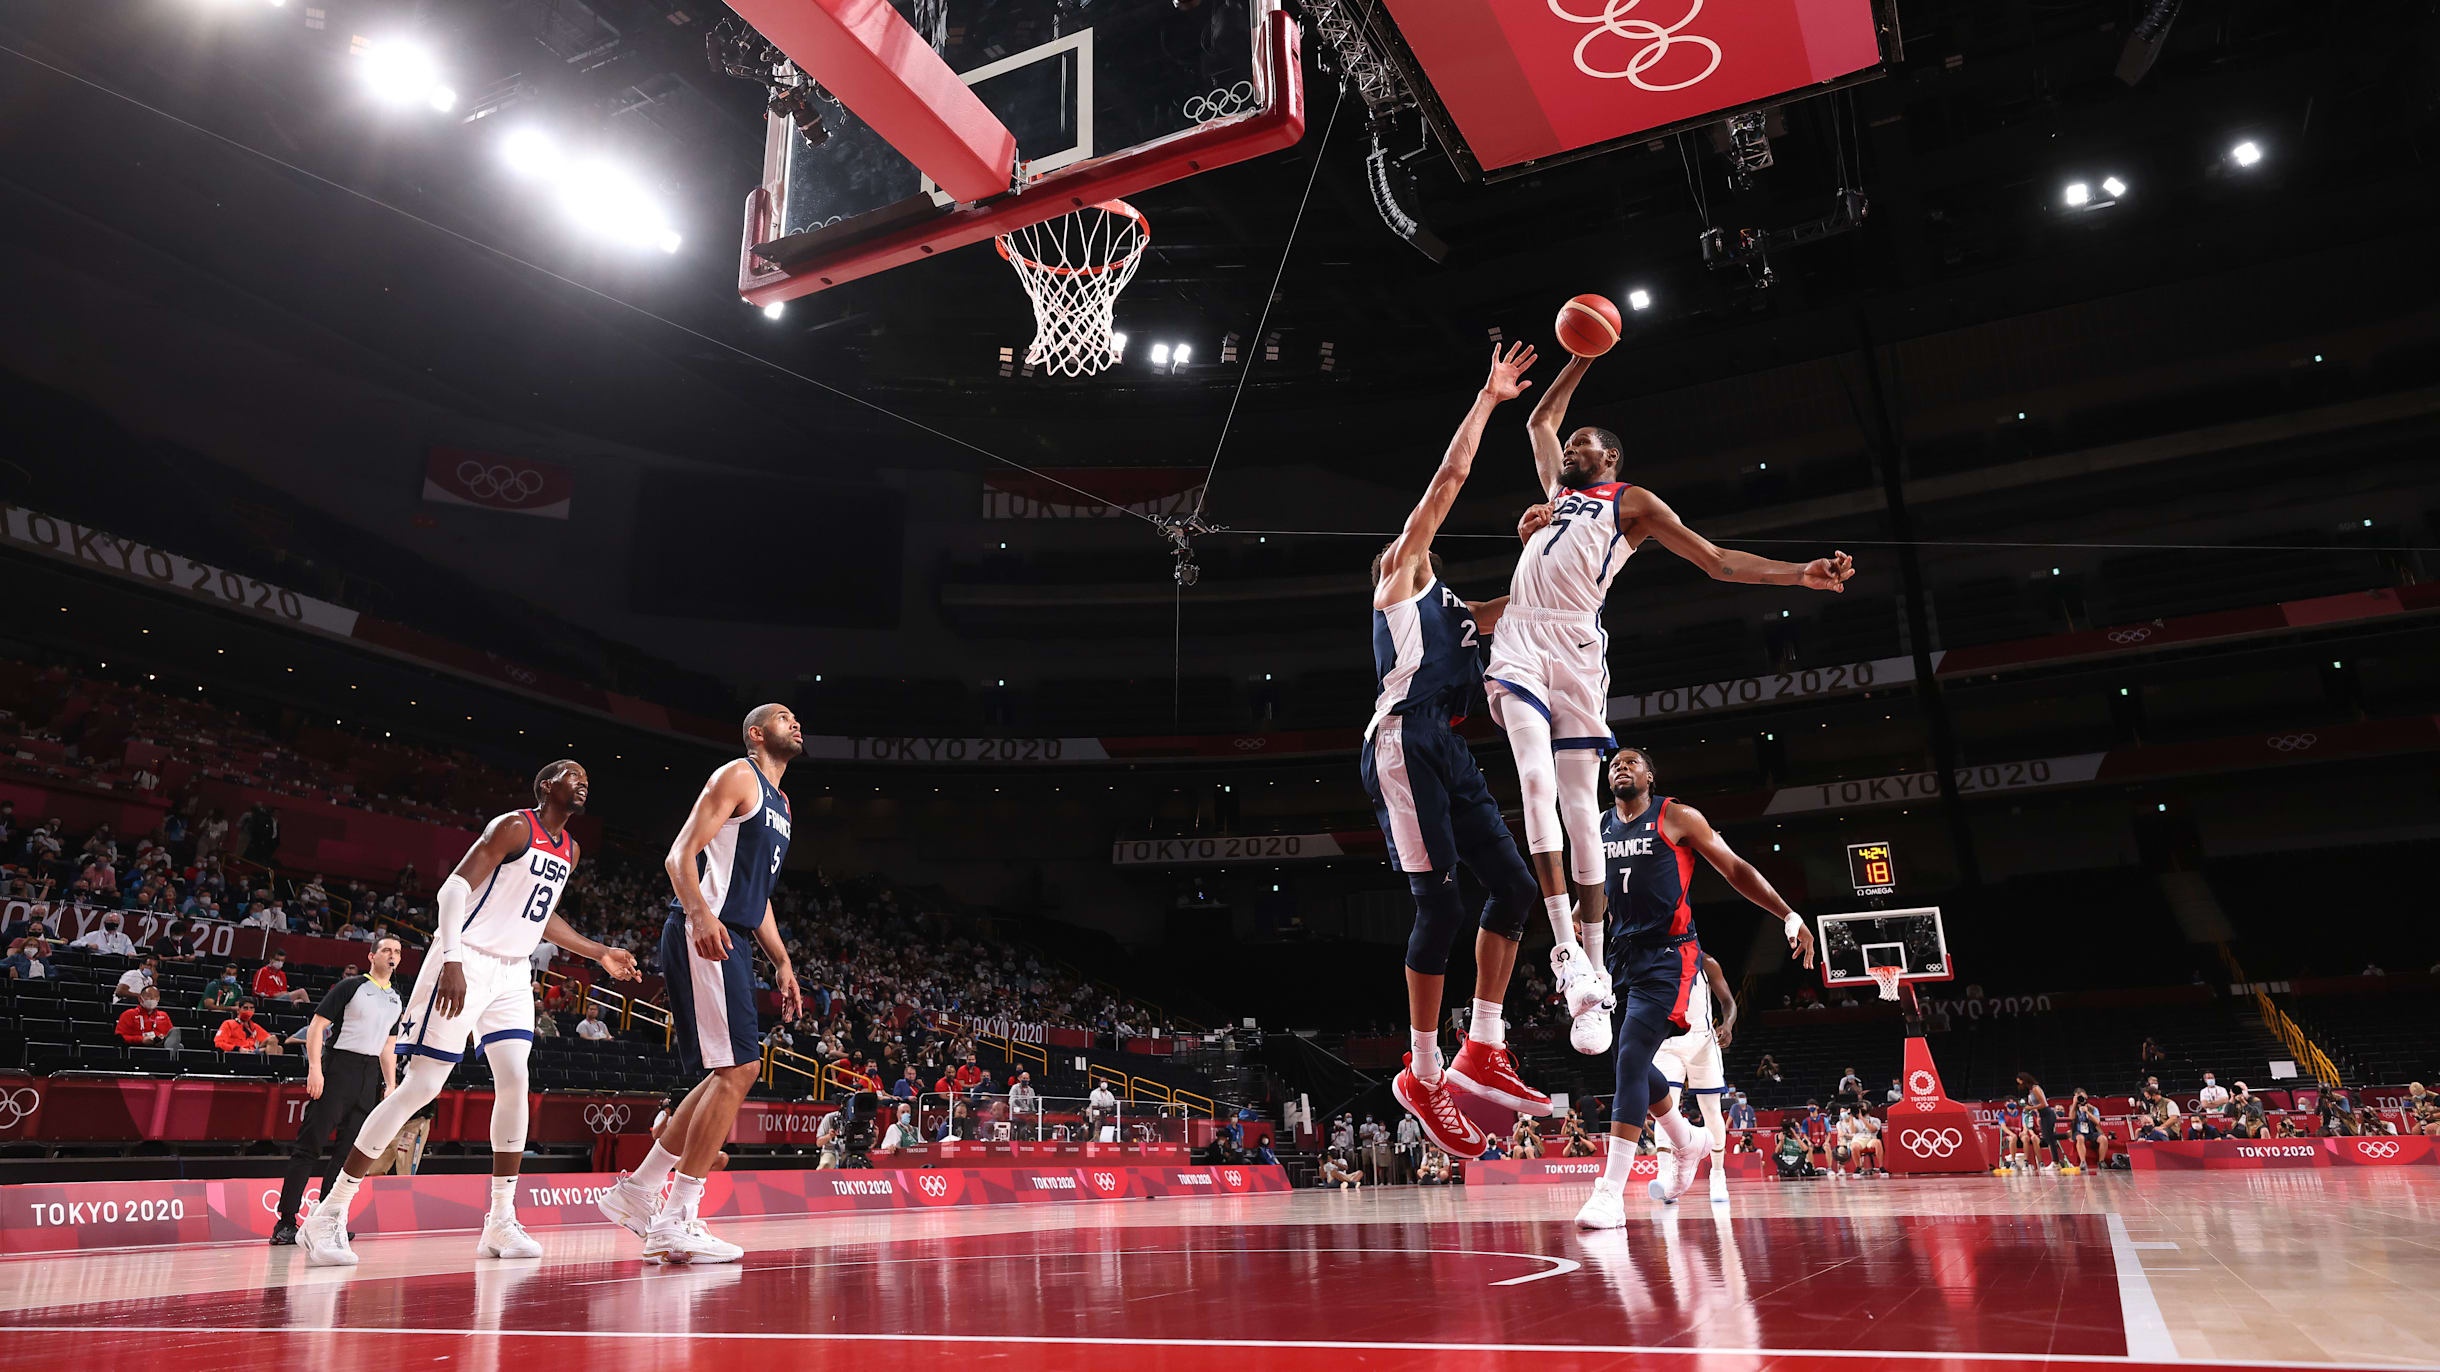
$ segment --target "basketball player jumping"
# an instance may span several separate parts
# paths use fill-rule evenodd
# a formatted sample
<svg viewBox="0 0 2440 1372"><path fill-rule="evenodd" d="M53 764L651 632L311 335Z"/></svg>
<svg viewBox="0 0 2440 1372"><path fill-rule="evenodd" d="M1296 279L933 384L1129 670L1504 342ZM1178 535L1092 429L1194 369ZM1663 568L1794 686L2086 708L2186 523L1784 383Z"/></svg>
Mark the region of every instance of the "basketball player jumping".
<svg viewBox="0 0 2440 1372"><path fill-rule="evenodd" d="M1725 1082L1721 1052L1732 1040L1738 1008L1719 962L1707 953L1700 956L1700 973L1687 998L1683 1033L1662 1041L1652 1059L1669 1087L1666 1112L1678 1112L1688 1094L1698 1100L1713 1152L1725 1156L1726 1124L1720 1101ZM1710 1198L1716 1204L1729 1200L1724 1167L1715 1166L1711 1171Z"/></svg>
<svg viewBox="0 0 2440 1372"><path fill-rule="evenodd" d="M632 955L577 934L555 908L576 869L580 851L566 824L587 802L590 780L581 764L565 759L544 767L534 780L536 807L497 816L436 893L437 924L397 1031L397 1053L411 1058L397 1087L365 1118L344 1167L298 1231L309 1265L356 1265L345 1223L358 1186L412 1115L438 1096L472 1036L489 1060L494 1080L491 1206L476 1250L478 1257L537 1258L543 1249L517 1222L514 1199L527 1134L530 1090L528 1067L536 1022L528 959L542 939L597 962L615 979L640 979Z"/></svg>
<svg viewBox="0 0 2440 1372"><path fill-rule="evenodd" d="M786 706L766 703L745 716L743 738L748 754L714 771L664 861L674 891L659 947L682 1063L705 1077L666 1119L644 1163L602 1194L601 1213L644 1239L644 1257L667 1264L732 1262L744 1251L710 1234L697 1215L706 1180L718 1163L744 1098L761 1071L760 1042L752 954L757 943L769 956L782 1020L794 1021L801 1008L801 993L769 899L791 840L790 803L777 784L803 748L802 727Z"/></svg>
<svg viewBox="0 0 2440 1372"><path fill-rule="evenodd" d="M1392 1092L1437 1147L1457 1159L1479 1159L1491 1141L1451 1099L1451 1085L1523 1114L1550 1115L1551 1099L1518 1079L1504 1041L1503 1000L1526 922L1536 900L1533 881L1466 742L1453 728L1481 689L1478 638L1493 631L1503 602L1469 603L1439 580L1440 560L1431 543L1465 482L1491 410L1532 385L1522 377L1536 359L1532 347L1518 343L1503 356L1495 348L1490 374L1401 533L1374 559L1372 634L1379 690L1359 769L1397 869L1406 874L1417 910L1405 960L1412 1048ZM1491 894L1477 922L1475 999L1465 1044L1444 1072L1437 1033L1448 956L1465 920L1456 875L1462 863Z"/></svg>
<svg viewBox="0 0 2440 1372"><path fill-rule="evenodd" d="M1700 988L1704 958L1692 922L1690 898L1695 854L1700 853L1745 899L1781 918L1792 955L1814 966L1812 931L1758 871L1734 853L1698 811L1653 792L1654 776L1648 751L1631 747L1618 752L1608 771L1615 801L1598 830L1606 873L1610 979L1625 1000L1616 1048L1611 1134L1604 1171L1575 1221L1581 1229L1619 1228L1625 1224L1623 1193L1648 1109L1673 1150L1659 1157L1659 1175L1649 1188L1653 1198L1673 1203L1681 1197L1713 1149L1712 1136L1692 1129L1670 1096L1670 1084L1654 1059L1668 1028L1686 1036L1695 1028L1689 1004Z"/></svg>
<svg viewBox="0 0 2440 1372"><path fill-rule="evenodd" d="M1560 441L1567 405L1590 362L1577 356L1569 361L1528 421L1539 480L1553 511L1546 533L1522 551L1510 588L1510 600L1486 673L1491 713L1507 736L1519 775L1530 858L1557 945L1550 960L1573 1022L1570 1041L1581 1053L1598 1054L1610 1046L1611 987L1603 973L1603 860L1599 849L1597 776L1602 750L1616 746L1607 724L1607 639L1599 616L1612 580L1645 539L1656 540L1718 580L1840 591L1854 572L1845 552L1797 565L1721 549L1687 528L1657 495L1619 480L1622 440L1605 429L1582 428Z"/></svg>

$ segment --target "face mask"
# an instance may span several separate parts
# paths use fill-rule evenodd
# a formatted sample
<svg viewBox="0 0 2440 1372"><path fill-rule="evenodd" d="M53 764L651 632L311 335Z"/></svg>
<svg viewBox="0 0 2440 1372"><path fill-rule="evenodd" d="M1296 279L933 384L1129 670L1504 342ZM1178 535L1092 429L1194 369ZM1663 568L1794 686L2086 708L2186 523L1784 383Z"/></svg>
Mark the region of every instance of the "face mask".
<svg viewBox="0 0 2440 1372"><path fill-rule="evenodd" d="M253 1018L254 1012L249 1009L241 1009L238 1013L239 1018L245 1021L249 1021Z"/></svg>
<svg viewBox="0 0 2440 1372"><path fill-rule="evenodd" d="M149 1013L157 1010L158 1002L153 1000L147 1000L140 1003L145 1012Z"/></svg>

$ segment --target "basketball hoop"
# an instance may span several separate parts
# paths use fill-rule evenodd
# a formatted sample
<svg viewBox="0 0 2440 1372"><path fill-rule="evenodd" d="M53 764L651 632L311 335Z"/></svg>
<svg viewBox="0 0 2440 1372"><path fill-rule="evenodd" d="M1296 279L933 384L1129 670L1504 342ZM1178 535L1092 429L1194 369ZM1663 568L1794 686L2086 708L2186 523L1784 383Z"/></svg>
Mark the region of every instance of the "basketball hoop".
<svg viewBox="0 0 2440 1372"><path fill-rule="evenodd" d="M1112 331L1115 301L1135 273L1150 239L1147 219L1125 201L1110 200L997 236L998 253L1013 266L1032 303L1038 328L1025 359L1058 375L1085 376L1106 369L1118 360L1120 349Z"/></svg>
<svg viewBox="0 0 2440 1372"><path fill-rule="evenodd" d="M1871 966L1866 970L1879 988L1879 998L1885 1001L1897 1001L1899 997L1898 989L1904 969L1898 966Z"/></svg>

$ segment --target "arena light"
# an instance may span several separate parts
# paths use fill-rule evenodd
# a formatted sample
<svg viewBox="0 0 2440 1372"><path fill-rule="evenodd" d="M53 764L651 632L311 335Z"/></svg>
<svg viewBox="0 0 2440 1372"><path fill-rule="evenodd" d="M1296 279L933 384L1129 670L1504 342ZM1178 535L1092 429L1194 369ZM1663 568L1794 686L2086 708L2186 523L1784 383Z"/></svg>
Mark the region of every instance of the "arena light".
<svg viewBox="0 0 2440 1372"><path fill-rule="evenodd" d="M365 42L358 55L360 77L376 99L395 108L423 104L444 112L455 106L456 94L442 81L438 63L428 49L405 39L384 39Z"/></svg>
<svg viewBox="0 0 2440 1372"><path fill-rule="evenodd" d="M2084 182L2074 182L2067 185L2064 192L2064 202L2071 207L2082 207L2088 205L2091 199L2090 187Z"/></svg>
<svg viewBox="0 0 2440 1372"><path fill-rule="evenodd" d="M1647 310L1651 306L1652 298L1648 291L1639 288L1630 291L1627 296L1628 303L1631 309L1637 311Z"/></svg>
<svg viewBox="0 0 2440 1372"><path fill-rule="evenodd" d="M1156 366L1165 366L1169 365L1171 354L1171 347L1166 343L1156 342L1152 347L1150 356L1152 364Z"/></svg>
<svg viewBox="0 0 2440 1372"><path fill-rule="evenodd" d="M1193 351L1190 345L1180 342L1173 351L1173 358L1177 365L1186 365L1191 359Z"/></svg>
<svg viewBox="0 0 2440 1372"><path fill-rule="evenodd" d="M2264 156L2259 144L2247 139L2235 145L2229 155L2231 161L2241 168L2250 168L2260 163Z"/></svg>
<svg viewBox="0 0 2440 1372"><path fill-rule="evenodd" d="M500 139L499 152L503 162L513 172L522 176L545 177L557 174L564 165L564 156L554 138L545 130L529 126L511 129Z"/></svg>
<svg viewBox="0 0 2440 1372"><path fill-rule="evenodd" d="M559 179L561 204L578 224L594 233L634 247L654 247L673 254L682 243L661 208L641 183L621 168L604 160L596 159L576 165Z"/></svg>
<svg viewBox="0 0 2440 1372"><path fill-rule="evenodd" d="M2115 176L2111 176L2104 179L2101 187L2105 195L2114 201L2126 195L2128 188L2124 182Z"/></svg>
<svg viewBox="0 0 2440 1372"><path fill-rule="evenodd" d="M785 312L785 302L775 301L762 308L762 313L767 319L776 320L782 318Z"/></svg>

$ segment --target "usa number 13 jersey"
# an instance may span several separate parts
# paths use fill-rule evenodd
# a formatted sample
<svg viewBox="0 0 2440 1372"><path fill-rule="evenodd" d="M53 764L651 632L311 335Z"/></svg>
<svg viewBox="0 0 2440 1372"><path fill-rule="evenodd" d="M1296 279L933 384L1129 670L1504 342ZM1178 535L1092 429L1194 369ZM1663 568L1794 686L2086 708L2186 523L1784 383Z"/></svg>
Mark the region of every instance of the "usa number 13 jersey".
<svg viewBox="0 0 2440 1372"><path fill-rule="evenodd" d="M1617 514L1617 497L1630 486L1625 483L1607 483L1579 490L1555 488L1552 498L1554 516L1551 524L1528 540L1521 552L1510 586L1511 606L1554 611L1596 613L1602 609L1608 589L1632 553Z"/></svg>
<svg viewBox="0 0 2440 1372"><path fill-rule="evenodd" d="M545 926L572 877L576 862L574 843L566 831L551 836L532 809L518 812L528 831L528 845L522 854L501 863L468 910L459 941L466 947L506 960L529 957L541 940Z"/></svg>

